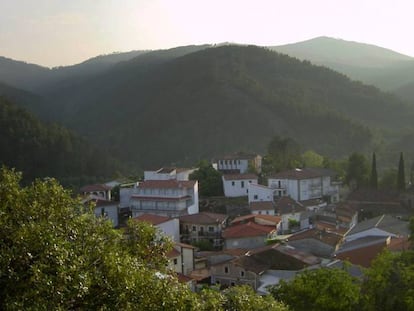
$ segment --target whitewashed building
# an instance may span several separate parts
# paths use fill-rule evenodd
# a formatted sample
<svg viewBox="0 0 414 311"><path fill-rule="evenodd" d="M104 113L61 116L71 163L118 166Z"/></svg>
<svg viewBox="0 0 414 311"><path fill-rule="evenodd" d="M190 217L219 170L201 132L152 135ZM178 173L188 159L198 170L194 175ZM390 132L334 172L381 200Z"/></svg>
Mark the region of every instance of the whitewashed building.
<svg viewBox="0 0 414 311"><path fill-rule="evenodd" d="M297 169L281 172L273 176L268 178L268 186L275 190L275 194L279 196L288 196L297 201L302 201L314 199L324 199L330 202L334 203L339 201L339 190L341 183L334 180L335 174L333 170L317 168L305 168L303 169Z"/></svg>
<svg viewBox="0 0 414 311"><path fill-rule="evenodd" d="M237 197L248 196L249 190L249 184L253 183L258 184L258 179L257 175L253 174L227 174L222 176L224 193L225 197Z"/></svg>
<svg viewBox="0 0 414 311"><path fill-rule="evenodd" d="M177 168L160 168L160 169L153 171L144 171L144 179L145 181L150 180L171 180L188 181L189 179L190 174L194 172L197 169Z"/></svg>
<svg viewBox="0 0 414 311"><path fill-rule="evenodd" d="M228 155L216 159L217 169L225 174L228 173L234 174L235 173L243 174L248 172L252 170L257 173L261 173L262 161L262 157L256 154L252 154L236 153L238 154Z"/></svg>
<svg viewBox="0 0 414 311"><path fill-rule="evenodd" d="M249 183L248 186L248 200L249 204L252 202L260 202L265 201L263 202L269 201L273 202L274 198L275 189L262 185L255 183Z"/></svg>
<svg viewBox="0 0 414 311"><path fill-rule="evenodd" d="M146 222L154 226L158 229L160 233L170 238L175 242L180 242L180 226L178 218L172 218L164 216L149 214L142 214L142 215L135 217L134 220L140 222Z"/></svg>
<svg viewBox="0 0 414 311"><path fill-rule="evenodd" d="M131 192L130 203L132 215L134 217L147 213L171 217L177 217L188 214L194 214L199 212L198 181L181 181L172 179L170 180L147 180L139 183Z"/></svg>

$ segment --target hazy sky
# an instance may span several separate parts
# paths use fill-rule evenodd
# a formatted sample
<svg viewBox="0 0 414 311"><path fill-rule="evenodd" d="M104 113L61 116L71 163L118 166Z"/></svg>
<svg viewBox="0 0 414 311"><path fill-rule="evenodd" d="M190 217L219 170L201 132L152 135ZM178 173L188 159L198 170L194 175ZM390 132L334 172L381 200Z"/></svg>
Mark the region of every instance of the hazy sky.
<svg viewBox="0 0 414 311"><path fill-rule="evenodd" d="M225 42L248 43L260 45L278 45L300 41L319 36L326 36L373 44L392 49L401 53L414 56L414 42L413 38L414 20L414 0L275 0L271 1L251 0L111 0L0 0L0 55L19 60L50 66L67 65L77 63L94 56L119 51L168 48L181 45Z"/></svg>

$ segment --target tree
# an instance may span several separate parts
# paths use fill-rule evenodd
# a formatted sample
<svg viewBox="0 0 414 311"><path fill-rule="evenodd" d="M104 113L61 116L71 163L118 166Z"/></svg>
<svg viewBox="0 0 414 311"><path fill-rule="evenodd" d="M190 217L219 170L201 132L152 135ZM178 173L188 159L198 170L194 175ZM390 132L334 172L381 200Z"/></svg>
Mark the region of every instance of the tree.
<svg viewBox="0 0 414 311"><path fill-rule="evenodd" d="M378 189L378 178L376 164L376 156L375 151L372 156L371 177L370 175L370 186L374 189Z"/></svg>
<svg viewBox="0 0 414 311"><path fill-rule="evenodd" d="M274 298L283 302L295 311L340 310L351 310L358 305L359 299L359 290L360 286L355 279L348 274L345 270L321 268L322 269L308 270L296 276L292 281L288 282L282 280L279 285L272 287L270 291Z"/></svg>
<svg viewBox="0 0 414 311"><path fill-rule="evenodd" d="M398 168L397 187L398 190L403 191L405 190L405 168L403 156L403 154L401 151L400 155Z"/></svg>
<svg viewBox="0 0 414 311"><path fill-rule="evenodd" d="M190 175L190 180L198 180L199 182L200 195L205 197L216 196L223 196L223 186L222 177L221 173L214 169L210 163L206 160L202 160L197 165L198 169Z"/></svg>
<svg viewBox="0 0 414 311"><path fill-rule="evenodd" d="M197 307L197 297L185 286L180 284L165 266L165 254L168 249L168 243L156 239L155 229L147 225L130 222L126 236L123 231L113 230L110 222L95 217L91 209L87 210L53 179L38 180L28 187L20 187L21 174L2 168L0 174L0 309L48 310L101 309L140 310L190 310Z"/></svg>
<svg viewBox="0 0 414 311"><path fill-rule="evenodd" d="M308 150L302 154L302 157L303 167L323 167L324 163L324 157L317 153L312 150Z"/></svg>
<svg viewBox="0 0 414 311"><path fill-rule="evenodd" d="M265 175L271 173L278 172L282 170L295 168L301 165L301 147L294 139L287 137L284 138L279 136L273 137L268 146L267 155L264 157L262 165L262 170Z"/></svg>
<svg viewBox="0 0 414 311"><path fill-rule="evenodd" d="M397 178L397 171L395 168L392 168L385 170L382 174L380 181L379 186L382 189L394 189L394 191L397 187L397 182L396 184Z"/></svg>
<svg viewBox="0 0 414 311"><path fill-rule="evenodd" d="M393 254L387 251L385 251L376 258L369 269L365 273L366 279L362 286L362 292L360 309L368 311L384 310L414 310L414 251L408 251L398 254Z"/></svg>
<svg viewBox="0 0 414 311"><path fill-rule="evenodd" d="M346 175L346 180L347 184L357 189L361 187L366 185L368 180L368 175L369 169L367 161L364 155L356 152L349 157Z"/></svg>

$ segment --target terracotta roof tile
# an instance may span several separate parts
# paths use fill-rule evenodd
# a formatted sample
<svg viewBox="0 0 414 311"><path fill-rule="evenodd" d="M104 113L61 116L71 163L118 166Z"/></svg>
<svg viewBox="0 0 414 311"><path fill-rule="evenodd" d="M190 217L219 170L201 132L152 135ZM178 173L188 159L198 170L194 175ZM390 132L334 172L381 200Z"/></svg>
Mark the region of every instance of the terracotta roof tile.
<svg viewBox="0 0 414 311"><path fill-rule="evenodd" d="M133 219L133 220L138 221L144 221L149 223L153 225L157 225L168 221L172 219L171 218L163 216L152 214L143 214L134 218Z"/></svg>
<svg viewBox="0 0 414 311"><path fill-rule="evenodd" d="M271 226L259 225L253 222L249 222L245 224L240 224L229 227L224 230L222 234L223 238L227 239L236 238L254 237L259 236L266 236L270 233L276 230L274 226Z"/></svg>
<svg viewBox="0 0 414 311"><path fill-rule="evenodd" d="M275 203L276 207L276 209L280 215L281 215L294 212L302 212L306 210L300 203L287 196L283 196L278 199Z"/></svg>
<svg viewBox="0 0 414 311"><path fill-rule="evenodd" d="M85 192L105 191L111 190L112 188L104 184L92 184L94 185L89 185L83 186L80 190L80 192L84 193Z"/></svg>
<svg viewBox="0 0 414 311"><path fill-rule="evenodd" d="M237 224L245 222L253 222L257 223L261 221L273 222L273 223L277 224L281 221L281 217L277 216L269 215L265 215L249 214L251 215L240 216L235 218L231 223L232 224Z"/></svg>
<svg viewBox="0 0 414 311"><path fill-rule="evenodd" d="M252 211L263 210L275 210L275 206L273 202L271 201L260 201L256 202L252 202L249 204L250 208Z"/></svg>
<svg viewBox="0 0 414 311"><path fill-rule="evenodd" d="M188 215L184 215L179 217L180 222L195 224L219 224L225 221L228 216L224 214L213 213L205 212L200 212L200 213Z"/></svg>

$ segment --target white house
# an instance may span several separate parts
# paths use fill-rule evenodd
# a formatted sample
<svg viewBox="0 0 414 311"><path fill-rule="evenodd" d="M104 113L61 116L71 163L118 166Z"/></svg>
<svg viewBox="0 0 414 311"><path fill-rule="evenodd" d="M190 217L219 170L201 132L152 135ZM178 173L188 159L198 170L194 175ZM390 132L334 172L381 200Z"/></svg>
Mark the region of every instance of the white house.
<svg viewBox="0 0 414 311"><path fill-rule="evenodd" d="M177 242L173 244L172 250L166 255L169 259L168 268L178 273L182 273L180 274L188 275L195 269L194 252L195 248L193 246L186 244Z"/></svg>
<svg viewBox="0 0 414 311"><path fill-rule="evenodd" d="M134 217L147 213L171 217L177 217L188 214L194 214L199 212L198 181L181 181L172 179L170 180L147 180L140 183L131 191L130 204L133 218Z"/></svg>
<svg viewBox="0 0 414 311"><path fill-rule="evenodd" d="M309 228L309 213L303 205L289 197L285 196L280 198L275 202L275 206L277 214L281 217L281 231L284 233L293 230L300 230Z"/></svg>
<svg viewBox="0 0 414 311"><path fill-rule="evenodd" d="M144 179L145 181L150 180L171 180L173 179L181 181L188 181L189 179L189 175L197 169L177 168L161 168L155 171L144 171Z"/></svg>
<svg viewBox="0 0 414 311"><path fill-rule="evenodd" d="M248 200L249 204L252 202L263 202L261 201L268 202L273 202L275 189L262 185L260 185L256 183L249 183L248 186Z"/></svg>
<svg viewBox="0 0 414 311"><path fill-rule="evenodd" d="M87 196L90 195L94 196L100 199L107 200L111 200L111 193L112 187L108 186L104 184L92 184L94 185L89 185L83 186L80 190L81 195Z"/></svg>
<svg viewBox="0 0 414 311"><path fill-rule="evenodd" d="M341 183L333 180L335 173L334 171L328 169L316 168L306 168L302 169L297 169L281 172L269 178L268 179L268 186L274 189L277 196L284 196L286 195L297 201L303 201L313 199L325 199L330 202L334 203L339 201L339 188Z"/></svg>
<svg viewBox="0 0 414 311"><path fill-rule="evenodd" d="M106 200L99 196L95 195L88 195L81 200L84 205L91 204L94 209L94 213L96 217L103 217L111 221L114 227L117 227L119 224L119 202Z"/></svg>
<svg viewBox="0 0 414 311"><path fill-rule="evenodd" d="M251 202L249 203L249 207L251 211L252 214L259 215L276 215L275 210L275 205L273 201L258 201L256 202Z"/></svg>
<svg viewBox="0 0 414 311"><path fill-rule="evenodd" d="M146 222L158 228L158 229L162 234L171 238L175 242L180 242L180 230L179 226L180 226L178 218L172 218L158 215L148 214L143 214L134 218L135 221Z"/></svg>
<svg viewBox="0 0 414 311"><path fill-rule="evenodd" d="M256 171L254 172L260 173L262 164L262 157L256 154L252 154L236 153L238 154L228 155L221 157L216 160L217 164L217 169L222 172L231 174L236 173L243 174L249 172L250 169Z"/></svg>
<svg viewBox="0 0 414 311"><path fill-rule="evenodd" d="M227 174L222 176L224 192L225 197L237 197L248 196L249 188L249 184L253 183L258 184L258 179L257 175L253 174Z"/></svg>

